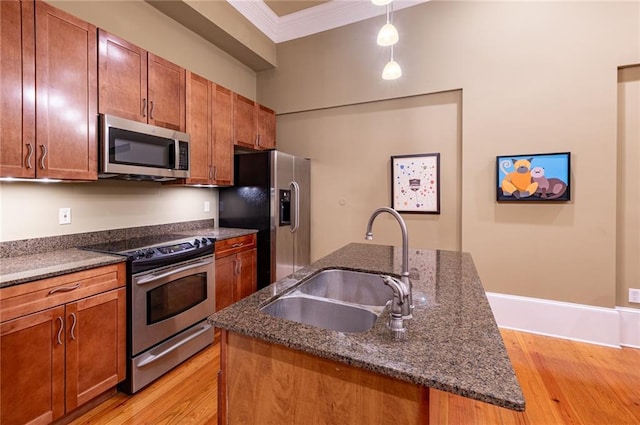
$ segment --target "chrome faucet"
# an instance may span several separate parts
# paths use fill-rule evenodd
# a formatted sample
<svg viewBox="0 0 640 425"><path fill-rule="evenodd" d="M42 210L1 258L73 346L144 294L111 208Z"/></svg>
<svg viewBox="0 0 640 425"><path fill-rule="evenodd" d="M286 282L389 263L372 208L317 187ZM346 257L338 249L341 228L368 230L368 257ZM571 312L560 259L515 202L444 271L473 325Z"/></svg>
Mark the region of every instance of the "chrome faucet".
<svg viewBox="0 0 640 425"><path fill-rule="evenodd" d="M396 339L403 339L405 334L406 329L403 322L403 314L404 306L409 305L409 287L403 282L393 277L386 275L380 275L384 283L392 289L394 294L391 308L391 312L388 326Z"/></svg>
<svg viewBox="0 0 640 425"><path fill-rule="evenodd" d="M392 307L392 311L399 309L401 318L407 319L411 319L413 307L411 283L409 279L409 274L408 257L409 253L408 240L408 234L405 222L398 212L391 208L385 207L381 207L374 211L370 217L368 223L365 239L369 240L373 240L372 226L375 219L380 213L386 212L392 215L398 222L400 226L402 235L402 266L401 279L399 282L395 279L388 276L383 276L383 281L394 290L394 298Z"/></svg>

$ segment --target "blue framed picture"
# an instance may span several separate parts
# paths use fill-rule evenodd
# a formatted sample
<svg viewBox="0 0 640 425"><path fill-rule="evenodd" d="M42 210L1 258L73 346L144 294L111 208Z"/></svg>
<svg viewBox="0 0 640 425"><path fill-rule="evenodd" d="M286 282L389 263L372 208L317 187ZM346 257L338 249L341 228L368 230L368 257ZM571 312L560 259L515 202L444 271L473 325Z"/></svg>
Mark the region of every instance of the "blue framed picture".
<svg viewBox="0 0 640 425"><path fill-rule="evenodd" d="M439 167L440 153L429 153L428 154L406 155L391 156L391 188L392 208L399 212L434 214L440 214L440 172Z"/></svg>
<svg viewBox="0 0 640 425"><path fill-rule="evenodd" d="M497 202L527 202L536 201L540 202L561 201L569 201L571 193L570 178L570 152L536 154L522 155L508 155L498 156L496 161L497 191Z"/></svg>

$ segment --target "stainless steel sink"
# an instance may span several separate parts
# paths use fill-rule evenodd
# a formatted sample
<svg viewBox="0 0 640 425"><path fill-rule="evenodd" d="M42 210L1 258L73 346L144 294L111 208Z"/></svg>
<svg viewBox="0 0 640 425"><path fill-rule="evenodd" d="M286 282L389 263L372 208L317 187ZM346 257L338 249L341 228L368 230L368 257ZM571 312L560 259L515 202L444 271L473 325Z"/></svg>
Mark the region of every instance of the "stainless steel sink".
<svg viewBox="0 0 640 425"><path fill-rule="evenodd" d="M373 326L387 304L393 297L393 291L383 281L379 275L368 273L336 269L326 269L312 276L296 286L294 290L278 298L261 308L262 311L270 315L322 328L345 332L365 332Z"/></svg>
<svg viewBox="0 0 640 425"><path fill-rule="evenodd" d="M263 307L262 311L273 316L327 329L343 332L365 332L373 326L378 318L378 314L366 309L325 300L301 296L287 296L279 298Z"/></svg>
<svg viewBox="0 0 640 425"><path fill-rule="evenodd" d="M393 297L393 292L391 288L384 284L380 276L377 274L337 269L327 269L316 274L301 283L298 287L298 291L310 295L337 300L353 303L375 306L385 306Z"/></svg>

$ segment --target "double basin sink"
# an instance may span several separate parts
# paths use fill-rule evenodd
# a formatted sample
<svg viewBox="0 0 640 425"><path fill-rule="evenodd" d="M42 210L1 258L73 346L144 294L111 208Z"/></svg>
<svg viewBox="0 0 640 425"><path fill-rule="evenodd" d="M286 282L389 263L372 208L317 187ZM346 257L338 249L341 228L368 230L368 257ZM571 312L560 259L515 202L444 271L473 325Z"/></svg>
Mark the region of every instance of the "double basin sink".
<svg viewBox="0 0 640 425"><path fill-rule="evenodd" d="M371 329L389 301L393 298L393 292L390 287L384 284L382 278L377 274L338 269L326 269L301 282L291 291L279 297L262 307L261 311L272 316L327 329L343 332L364 332Z"/></svg>

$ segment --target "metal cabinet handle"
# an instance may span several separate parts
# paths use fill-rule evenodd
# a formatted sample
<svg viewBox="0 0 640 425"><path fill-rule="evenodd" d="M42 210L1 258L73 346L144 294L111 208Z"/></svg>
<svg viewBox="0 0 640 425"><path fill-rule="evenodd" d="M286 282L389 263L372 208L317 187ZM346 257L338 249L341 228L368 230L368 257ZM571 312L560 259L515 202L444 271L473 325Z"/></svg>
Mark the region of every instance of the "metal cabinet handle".
<svg viewBox="0 0 640 425"><path fill-rule="evenodd" d="M234 259L234 275L236 275L236 276L240 274L242 266L241 261L240 259L236 259L235 261Z"/></svg>
<svg viewBox="0 0 640 425"><path fill-rule="evenodd" d="M71 317L73 318L73 323L70 331L70 335L72 340L75 340L76 338L74 333L77 321L77 317L76 317L75 313L71 313Z"/></svg>
<svg viewBox="0 0 640 425"><path fill-rule="evenodd" d="M214 167L210 166L209 167L209 175L208 175L210 180L213 179L213 175L212 168Z"/></svg>
<svg viewBox="0 0 640 425"><path fill-rule="evenodd" d="M149 118L152 119L153 119L154 103L153 101L150 101L150 109Z"/></svg>
<svg viewBox="0 0 640 425"><path fill-rule="evenodd" d="M142 112L142 116L145 117L146 117L147 100L146 98L143 98Z"/></svg>
<svg viewBox="0 0 640 425"><path fill-rule="evenodd" d="M213 180L217 180L217 170L218 172L217 166L213 166Z"/></svg>
<svg viewBox="0 0 640 425"><path fill-rule="evenodd" d="M260 134L257 134L256 137L256 146L258 146L259 148L260 144Z"/></svg>
<svg viewBox="0 0 640 425"><path fill-rule="evenodd" d="M49 291L48 295L51 295L58 292L69 292L74 290L80 287L82 285L79 283L76 284L71 286L63 287L58 287L53 289Z"/></svg>
<svg viewBox="0 0 640 425"><path fill-rule="evenodd" d="M63 330L64 326L64 322L61 316L57 318L59 320L60 324L60 328L58 332L57 339L57 343L60 345L64 344L63 343L61 337Z"/></svg>
<svg viewBox="0 0 640 425"><path fill-rule="evenodd" d="M45 169L45 159L47 155L47 147L44 145L40 145L41 151L42 149L42 154L40 162L41 169Z"/></svg>
<svg viewBox="0 0 640 425"><path fill-rule="evenodd" d="M32 158L34 153L34 149L32 144L28 142L27 146L28 150L28 154L25 163L26 161L26 167L27 169L31 169L32 168L31 161Z"/></svg>
<svg viewBox="0 0 640 425"><path fill-rule="evenodd" d="M232 248L236 248L241 247L245 244L242 242L238 243L234 243L232 246Z"/></svg>

